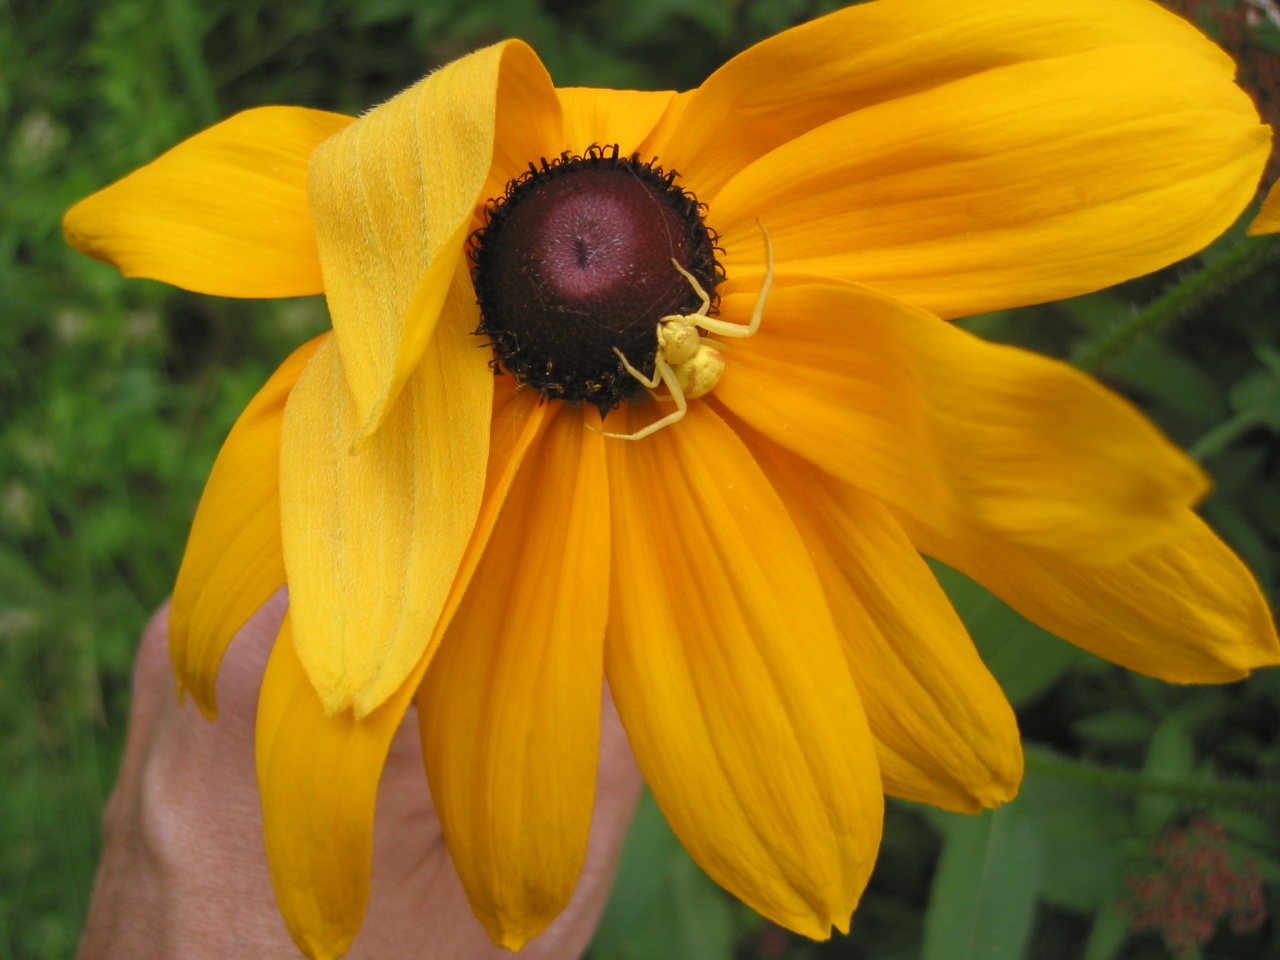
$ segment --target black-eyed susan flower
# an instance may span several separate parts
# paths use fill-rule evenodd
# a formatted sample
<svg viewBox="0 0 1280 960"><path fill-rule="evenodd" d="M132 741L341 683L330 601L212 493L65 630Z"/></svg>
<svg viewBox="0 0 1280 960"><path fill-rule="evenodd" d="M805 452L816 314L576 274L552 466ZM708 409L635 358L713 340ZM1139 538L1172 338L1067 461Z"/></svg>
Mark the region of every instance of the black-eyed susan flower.
<svg viewBox="0 0 1280 960"><path fill-rule="evenodd" d="M268 854L280 905L296 941L313 958L343 954L364 916L377 779L393 732L416 697L427 776L450 850L475 912L496 942L518 949L567 903L584 855L592 803L602 682L606 676L641 768L673 829L710 876L768 917L814 938L845 928L877 855L884 793L972 812L1012 797L1023 769L1015 718L920 555L959 567L1051 631L1116 662L1171 681L1227 681L1280 658L1270 614L1249 572L1190 510L1206 489L1202 473L1126 403L1065 365L966 335L947 318L1094 290L1189 255L1222 231L1252 198L1270 141L1224 55L1185 23L1144 0L878 0L796 28L750 49L688 93L556 89L530 48L514 40L465 56L359 119L284 106L248 111L207 130L71 210L65 227L73 245L124 270L211 294L262 297L325 293L334 329L291 355L241 416L217 460L194 524L172 605L172 655L180 681L211 717L219 659L239 625L286 581L292 605L262 682L257 750ZM626 439L668 414L678 350L658 341L663 319L700 312L699 286L710 300L698 345L719 353L724 374L708 393L685 387L685 416L640 439ZM728 339L716 329L747 330L768 276L773 281L755 335Z"/></svg>

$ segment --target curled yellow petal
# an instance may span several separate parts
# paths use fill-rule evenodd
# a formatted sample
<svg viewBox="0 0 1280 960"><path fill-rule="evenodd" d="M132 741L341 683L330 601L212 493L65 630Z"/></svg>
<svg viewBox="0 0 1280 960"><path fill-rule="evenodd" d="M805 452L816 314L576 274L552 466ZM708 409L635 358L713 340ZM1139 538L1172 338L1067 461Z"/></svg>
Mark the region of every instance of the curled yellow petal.
<svg viewBox="0 0 1280 960"><path fill-rule="evenodd" d="M286 582L280 532L279 487L280 434L286 400L323 338L316 338L296 350L277 370L240 415L215 461L195 516L176 583L170 611L169 648L180 687L188 688L202 711L212 719L216 715L215 682L223 654L239 628Z"/></svg>
<svg viewBox="0 0 1280 960"><path fill-rule="evenodd" d="M281 525L295 643L299 657L330 715L353 706L358 717L371 712L397 689L425 653L479 513L484 489L494 376L470 332L477 325L474 295L464 265L458 262L441 324L380 430L356 447L362 428L334 340L320 347L286 406L281 445Z"/></svg>
<svg viewBox="0 0 1280 960"><path fill-rule="evenodd" d="M716 392L717 399L770 439L860 489L940 530L984 529L993 537L1098 560L1117 560L1172 536L1175 519L1207 487L1202 472L1130 405L1071 367L1020 349L988 343L948 323L865 288L827 284L789 286L785 276L769 300L763 325L754 337L730 344L729 367ZM745 319L755 302L754 292L725 295L721 316Z"/></svg>
<svg viewBox="0 0 1280 960"><path fill-rule="evenodd" d="M907 517L899 517L919 549L969 575L1031 620L1059 636L1113 662L1151 676L1177 683L1220 683L1242 679L1253 669L1280 663L1280 646L1272 616L1253 576L1236 555L1191 511L1183 511L1173 522L1170 540L1116 563L1087 563L1055 553L995 542L970 530L946 535Z"/></svg>
<svg viewBox="0 0 1280 960"><path fill-rule="evenodd" d="M518 41L510 41L477 52L444 67L365 116L316 151L311 164L309 189L327 297L345 374L359 424L358 439L372 432L389 416L396 397L417 366L437 326L449 284L463 256L463 247L493 164L511 154L522 156L521 167L561 137L559 106L546 71L530 48Z"/></svg>
<svg viewBox="0 0 1280 960"><path fill-rule="evenodd" d="M153 278L201 293L233 297L285 297L323 292L319 258L307 196L307 164L318 144L353 122L348 116L294 107L263 107L242 112L188 139L146 166L75 205L63 218L67 242L83 253L118 267L125 276Z"/></svg>
<svg viewBox="0 0 1280 960"><path fill-rule="evenodd" d="M786 510L743 444L707 404L695 404L678 427L662 430L640 442L612 441L608 448L613 526L612 583L605 661L609 684L641 770L678 838L713 879L768 918L815 939L826 939L833 925L843 931L867 881L879 842L884 802L873 742L815 570ZM624 429L636 430L644 419L633 415Z"/></svg>
<svg viewBox="0 0 1280 960"><path fill-rule="evenodd" d="M535 451L527 457L504 504L486 551L422 684L418 699L423 753L431 792L449 848L473 910L496 944L516 951L539 933L567 906L585 857L595 787L603 670L603 641L608 605L609 512L603 438L584 429L582 412L562 408Z"/></svg>

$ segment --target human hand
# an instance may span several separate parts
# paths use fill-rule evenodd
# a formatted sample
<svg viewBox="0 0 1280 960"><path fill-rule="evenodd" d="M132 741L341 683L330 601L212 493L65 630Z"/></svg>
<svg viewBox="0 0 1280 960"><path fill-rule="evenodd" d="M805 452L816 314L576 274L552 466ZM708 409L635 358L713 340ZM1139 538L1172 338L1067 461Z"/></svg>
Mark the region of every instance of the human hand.
<svg viewBox="0 0 1280 960"><path fill-rule="evenodd" d="M207 722L192 702L179 703L167 648L168 603L157 612L144 632L135 667L132 707L122 769L104 816L104 845L78 960L239 958L243 959L300 957L277 910L266 862L253 752L258 692L267 658L288 602L282 591L249 621L228 650L218 680L219 719ZM416 711L411 708L391 747L379 788L375 825L371 895L365 922L347 957L383 960L511 957L510 953L494 946L472 914L445 845L422 767ZM529 960L574 958L586 949L606 901L621 846L642 782L611 699L604 697L596 803L586 861L570 904L545 932L521 952Z"/></svg>

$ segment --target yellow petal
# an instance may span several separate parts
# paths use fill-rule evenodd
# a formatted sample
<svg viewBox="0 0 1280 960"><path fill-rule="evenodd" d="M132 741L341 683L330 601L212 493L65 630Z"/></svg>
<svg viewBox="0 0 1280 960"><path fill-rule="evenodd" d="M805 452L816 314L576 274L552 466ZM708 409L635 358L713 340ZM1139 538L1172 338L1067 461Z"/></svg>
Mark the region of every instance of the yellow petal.
<svg viewBox="0 0 1280 960"><path fill-rule="evenodd" d="M290 631L290 615L286 616L268 662L259 698L255 752L268 864L279 907L296 944L313 960L333 960L345 954L361 925L369 895L373 823L378 781L390 744L415 691L426 661L417 664L402 686L376 710L358 721L349 710L328 716L296 654Z"/></svg>
<svg viewBox="0 0 1280 960"><path fill-rule="evenodd" d="M568 904L585 857L594 793L601 705L603 639L608 608L609 512L603 438L584 429L582 411L563 408L517 476L480 565L423 682L418 699L424 757L431 791L449 848L472 907L495 943L515 951L541 932Z"/></svg>
<svg viewBox="0 0 1280 960"><path fill-rule="evenodd" d="M1138 36L1132 43L1043 61L1012 64L958 79L847 115L781 147L733 177L712 204L729 275L761 272L763 259L756 217L764 220L772 235L777 261L784 269L865 283L946 318L1072 296L1150 272L1198 251L1229 226L1251 200L1268 154L1270 135L1245 94L1231 83L1230 67L1175 46L1157 46Z"/></svg>
<svg viewBox="0 0 1280 960"><path fill-rule="evenodd" d="M678 98L650 141L666 165L679 169L704 202L712 202L718 189L751 161L830 120L1012 64L1049 59L1106 47L1146 44L1159 48L1161 58L1200 60L1229 79L1230 60L1183 21L1143 0L952 0L942 11L934 0L879 0L842 10L787 31L748 49L715 72L698 90ZM1140 64L1129 84L1146 83ZM841 159L827 152L821 159L829 162ZM1108 96L1124 96L1130 91L1108 91Z"/></svg>
<svg viewBox="0 0 1280 960"><path fill-rule="evenodd" d="M498 379L484 506L426 653L407 675L404 683L381 707L357 721L350 710L328 716L297 656L287 616L270 659L259 703L257 758L269 866L282 913L297 943L316 960L342 955L360 927L368 897L376 788L389 744L453 612L457 610L492 533L501 506L527 452L541 434L547 408L532 391L516 392L509 377Z"/></svg>
<svg viewBox="0 0 1280 960"><path fill-rule="evenodd" d="M352 117L294 107L263 107L242 112L181 143L150 164L77 204L65 215L63 227L68 243L83 253L118 267L125 276L153 278L201 293L234 297L285 297L319 293L324 290L306 190L307 162L318 144L352 122Z"/></svg>
<svg viewBox="0 0 1280 960"><path fill-rule="evenodd" d="M1014 798L1022 775L1022 750L1015 716L1000 688L979 657L971 639L927 565L885 506L768 443L751 446L797 525L815 565L835 621L876 742L885 793L953 810L974 813Z"/></svg>
<svg viewBox="0 0 1280 960"><path fill-rule="evenodd" d="M534 53L520 41L509 41L480 51L444 67L365 116L316 151L311 166L309 188L329 306L342 360L363 436L378 428L418 363L437 326L449 282L463 258L463 247L493 164L506 167L518 156L521 169L550 143L559 143L562 125L551 81Z"/></svg>
<svg viewBox="0 0 1280 960"><path fill-rule="evenodd" d="M380 431L353 449L361 427L334 340L325 341L301 378L285 410L281 455L281 521L297 652L330 715L351 706L359 717L372 711L398 688L425 652L480 510L484 486L494 377L471 331L477 324L474 294L464 264L459 263L438 330Z"/></svg>
<svg viewBox="0 0 1280 960"><path fill-rule="evenodd" d="M1085 564L1059 555L991 541L972 531L949 537L905 517L902 522L919 549L976 579L1029 619L1078 646L1127 668L1168 681L1186 683L1227 682L1243 678L1254 668L1280 663L1280 646L1268 607L1251 573L1226 545L1194 514L1186 510L1176 519L1172 540L1117 564Z"/></svg>
<svg viewBox="0 0 1280 960"><path fill-rule="evenodd" d="M833 925L844 931L871 870L880 836L883 798L871 736L816 574L786 510L740 440L706 404L694 404L683 421L640 442L610 441L608 449L614 538L610 620L604 657L610 688L644 776L678 838L713 879L768 918L810 937L825 939Z"/></svg>
<svg viewBox="0 0 1280 960"><path fill-rule="evenodd" d="M1174 518L1206 489L1202 473L1130 405L1069 366L1019 349L987 343L947 323L873 291L849 285L784 285L770 299L758 335L731 344L727 370L715 396L763 434L823 469L942 531L970 526L994 537L1096 559L1118 559L1171 536ZM750 293L724 296L722 314L725 319L745 319L756 297Z"/></svg>
<svg viewBox="0 0 1280 960"><path fill-rule="evenodd" d="M1280 184L1273 184L1258 214L1250 224L1247 231L1249 235L1260 235L1270 233L1280 232Z"/></svg>
<svg viewBox="0 0 1280 960"><path fill-rule="evenodd" d="M230 641L251 615L286 582L281 544L279 496L280 433L285 403L300 375L324 338L313 339L295 351L270 378L239 417L217 457L195 515L170 608L169 647L179 685L189 689L200 708L211 720L217 713L215 687L219 665Z"/></svg>
<svg viewBox="0 0 1280 960"><path fill-rule="evenodd" d="M644 139L648 137L675 95L672 91L655 92L585 88L557 88L556 93L562 105L564 117L564 140L569 150L578 153L594 143L603 146L618 144L620 155L627 156L637 150Z"/></svg>

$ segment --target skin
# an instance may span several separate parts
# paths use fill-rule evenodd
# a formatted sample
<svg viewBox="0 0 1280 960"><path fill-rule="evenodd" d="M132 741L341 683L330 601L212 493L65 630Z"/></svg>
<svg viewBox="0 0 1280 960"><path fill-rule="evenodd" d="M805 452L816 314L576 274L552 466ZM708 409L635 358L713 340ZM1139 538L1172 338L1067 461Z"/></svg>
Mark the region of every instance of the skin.
<svg viewBox="0 0 1280 960"><path fill-rule="evenodd" d="M254 720L258 687L287 601L281 592L249 622L229 648L218 679L219 719L210 724L191 702L179 703L167 651L167 604L156 614L144 632L135 667L132 709L121 773L104 815L104 846L78 960L146 960L181 956L185 960L301 957L276 909L264 854L253 755ZM416 960L510 958L512 954L493 945L471 912L447 852L424 777L415 711L411 709L392 745L379 789L375 826L372 889L366 920L347 957ZM545 933L520 952L528 960L560 960L582 956L607 899L619 852L642 782L608 692L604 697L600 771L587 860L570 904Z"/></svg>

